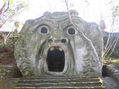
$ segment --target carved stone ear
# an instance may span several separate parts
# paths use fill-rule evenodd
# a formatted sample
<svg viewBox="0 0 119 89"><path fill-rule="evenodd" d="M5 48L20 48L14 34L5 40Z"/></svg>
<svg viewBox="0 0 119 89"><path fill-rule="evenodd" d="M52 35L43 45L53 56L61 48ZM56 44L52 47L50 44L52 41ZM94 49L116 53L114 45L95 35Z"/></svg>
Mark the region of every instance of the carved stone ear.
<svg viewBox="0 0 119 89"><path fill-rule="evenodd" d="M99 25L102 30L104 30L106 27L104 20L101 20Z"/></svg>

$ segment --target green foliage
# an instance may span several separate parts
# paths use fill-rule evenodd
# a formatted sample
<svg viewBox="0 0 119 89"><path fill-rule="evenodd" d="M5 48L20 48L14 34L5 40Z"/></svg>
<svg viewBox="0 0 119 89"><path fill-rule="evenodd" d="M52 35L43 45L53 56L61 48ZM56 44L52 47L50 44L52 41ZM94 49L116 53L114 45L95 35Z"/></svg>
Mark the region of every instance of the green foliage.
<svg viewBox="0 0 119 89"><path fill-rule="evenodd" d="M23 10L25 8L28 6L24 1L20 0L4 0L3 5L0 9L0 29L6 22L10 22L9 23L5 25L8 25L5 27L9 26L10 23L14 21L13 18L13 17Z"/></svg>
<svg viewBox="0 0 119 89"><path fill-rule="evenodd" d="M119 5L115 7L113 12L113 16L119 16Z"/></svg>
<svg viewBox="0 0 119 89"><path fill-rule="evenodd" d="M4 45L2 41L1 39L0 41L0 48L7 48L13 51L14 49L15 42L18 40L19 36L19 34L15 33L11 33L13 34L10 34L9 38L8 38L6 43L8 44Z"/></svg>
<svg viewBox="0 0 119 89"><path fill-rule="evenodd" d="M112 64L119 68L119 58L111 58L108 60L104 60L104 64L108 64L106 65L111 64Z"/></svg>
<svg viewBox="0 0 119 89"><path fill-rule="evenodd" d="M107 60L108 54L105 54L103 58L105 62Z"/></svg>
<svg viewBox="0 0 119 89"><path fill-rule="evenodd" d="M13 0L10 0L10 4L13 4Z"/></svg>
<svg viewBox="0 0 119 89"><path fill-rule="evenodd" d="M19 36L19 34L13 34L15 33L11 34L7 41L7 42L6 46L11 49L14 50L14 46L16 41L18 40Z"/></svg>

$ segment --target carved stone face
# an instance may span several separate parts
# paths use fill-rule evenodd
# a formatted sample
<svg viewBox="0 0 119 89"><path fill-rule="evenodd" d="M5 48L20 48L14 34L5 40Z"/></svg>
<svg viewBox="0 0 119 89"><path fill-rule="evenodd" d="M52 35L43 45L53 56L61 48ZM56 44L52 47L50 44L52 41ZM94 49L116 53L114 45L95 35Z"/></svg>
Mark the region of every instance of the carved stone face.
<svg viewBox="0 0 119 89"><path fill-rule="evenodd" d="M27 21L23 28L21 32L20 31L21 36L19 40L16 44L15 50L15 54L17 65L24 76L36 76L46 74L54 75L73 76L99 76L101 75L101 71L102 65L101 66L102 60L102 37L101 33L96 24L87 23L80 18L74 14L71 14L72 18L72 22L69 18L67 13L59 12L55 13L49 13L37 19L33 20ZM74 24L72 24L73 21ZM74 25L75 23L76 27Z"/></svg>

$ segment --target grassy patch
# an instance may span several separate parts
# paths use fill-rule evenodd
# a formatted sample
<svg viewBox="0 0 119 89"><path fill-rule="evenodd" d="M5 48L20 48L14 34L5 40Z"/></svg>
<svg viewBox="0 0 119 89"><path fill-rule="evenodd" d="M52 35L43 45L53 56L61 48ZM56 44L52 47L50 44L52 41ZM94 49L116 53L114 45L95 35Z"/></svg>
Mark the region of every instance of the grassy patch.
<svg viewBox="0 0 119 89"><path fill-rule="evenodd" d="M119 67L119 58L111 58L108 60L104 60L104 64L108 64L106 65L110 64L114 64L118 69Z"/></svg>

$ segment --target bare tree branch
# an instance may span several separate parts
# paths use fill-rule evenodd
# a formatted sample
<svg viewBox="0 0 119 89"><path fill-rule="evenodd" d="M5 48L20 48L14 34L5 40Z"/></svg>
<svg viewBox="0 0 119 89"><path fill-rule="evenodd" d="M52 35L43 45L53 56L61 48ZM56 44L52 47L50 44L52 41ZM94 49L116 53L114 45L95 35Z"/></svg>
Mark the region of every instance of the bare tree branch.
<svg viewBox="0 0 119 89"><path fill-rule="evenodd" d="M6 2L4 2L4 4L0 10L0 15L1 15L6 5Z"/></svg>
<svg viewBox="0 0 119 89"><path fill-rule="evenodd" d="M74 24L72 19L71 16L71 15L68 4L68 0L65 0L65 3L66 5L69 18L69 19L71 23L74 27L79 33L79 34L87 40L90 44L97 58L98 59L99 59L97 52L92 42L89 38L84 35L84 33L78 30L80 28L75 24ZM98 60L99 61L100 65L102 65L102 61Z"/></svg>
<svg viewBox="0 0 119 89"><path fill-rule="evenodd" d="M7 7L3 13L6 13L4 12L8 11L9 7L9 0L8 3Z"/></svg>

